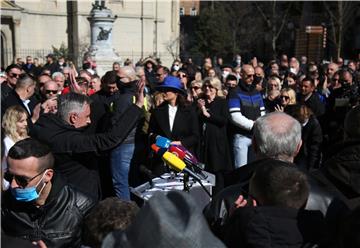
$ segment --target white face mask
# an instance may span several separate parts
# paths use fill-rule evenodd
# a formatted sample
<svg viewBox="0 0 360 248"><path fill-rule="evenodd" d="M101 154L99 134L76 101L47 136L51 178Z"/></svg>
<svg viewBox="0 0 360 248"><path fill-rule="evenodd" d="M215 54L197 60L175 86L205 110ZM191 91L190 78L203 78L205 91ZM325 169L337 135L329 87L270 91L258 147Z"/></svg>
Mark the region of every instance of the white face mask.
<svg viewBox="0 0 360 248"><path fill-rule="evenodd" d="M290 72L294 74L298 73L297 72L295 68L290 68Z"/></svg>
<svg viewBox="0 0 360 248"><path fill-rule="evenodd" d="M236 59L236 62L239 66L241 63L241 59Z"/></svg>
<svg viewBox="0 0 360 248"><path fill-rule="evenodd" d="M226 71L223 71L222 73L222 77L225 78L229 75L230 72Z"/></svg>
<svg viewBox="0 0 360 248"><path fill-rule="evenodd" d="M177 71L180 69L180 66L178 65L174 65L173 68L176 72Z"/></svg>

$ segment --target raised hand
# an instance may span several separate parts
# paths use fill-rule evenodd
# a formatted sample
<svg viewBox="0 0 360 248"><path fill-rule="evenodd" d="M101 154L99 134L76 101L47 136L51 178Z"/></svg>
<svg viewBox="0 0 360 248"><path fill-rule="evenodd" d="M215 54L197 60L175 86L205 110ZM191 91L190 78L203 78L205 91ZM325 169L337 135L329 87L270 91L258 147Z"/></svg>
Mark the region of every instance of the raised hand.
<svg viewBox="0 0 360 248"><path fill-rule="evenodd" d="M137 83L137 89L136 94L135 98L136 96L136 100L135 104L139 107L142 108L144 105L145 98L144 93L145 84L145 80L139 80Z"/></svg>
<svg viewBox="0 0 360 248"><path fill-rule="evenodd" d="M77 83L76 79L75 70L73 69L71 69L69 73L70 86L72 91L76 93L82 94L82 90L78 83Z"/></svg>

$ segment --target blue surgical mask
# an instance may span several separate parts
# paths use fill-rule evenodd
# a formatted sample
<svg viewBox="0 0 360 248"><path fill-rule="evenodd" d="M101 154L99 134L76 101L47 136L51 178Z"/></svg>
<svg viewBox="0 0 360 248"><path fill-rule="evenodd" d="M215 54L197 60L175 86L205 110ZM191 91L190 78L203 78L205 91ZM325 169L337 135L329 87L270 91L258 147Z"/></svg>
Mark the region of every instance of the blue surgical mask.
<svg viewBox="0 0 360 248"><path fill-rule="evenodd" d="M46 182L41 189L38 194L36 189L44 177L46 170L43 175L39 181L35 186L24 188L14 188L10 187L10 190L13 196L17 201L28 202L38 199L41 192L44 188L46 186Z"/></svg>

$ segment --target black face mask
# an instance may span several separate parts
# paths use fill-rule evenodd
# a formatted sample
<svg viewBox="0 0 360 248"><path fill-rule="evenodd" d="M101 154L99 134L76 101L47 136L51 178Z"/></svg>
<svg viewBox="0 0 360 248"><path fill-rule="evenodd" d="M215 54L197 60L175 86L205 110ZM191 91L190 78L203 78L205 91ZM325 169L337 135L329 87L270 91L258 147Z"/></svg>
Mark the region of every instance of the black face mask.
<svg viewBox="0 0 360 248"><path fill-rule="evenodd" d="M253 83L256 84L260 83L263 78L264 77L254 76L254 78Z"/></svg>

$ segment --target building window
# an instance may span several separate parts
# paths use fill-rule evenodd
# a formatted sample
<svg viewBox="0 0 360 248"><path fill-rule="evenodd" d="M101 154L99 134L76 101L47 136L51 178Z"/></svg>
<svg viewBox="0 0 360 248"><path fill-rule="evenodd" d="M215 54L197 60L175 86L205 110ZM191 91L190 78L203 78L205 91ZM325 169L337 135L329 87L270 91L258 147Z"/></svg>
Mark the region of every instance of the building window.
<svg viewBox="0 0 360 248"><path fill-rule="evenodd" d="M180 7L180 16L186 15L185 14L185 8L184 7Z"/></svg>
<svg viewBox="0 0 360 248"><path fill-rule="evenodd" d="M192 16L196 16L197 15L197 11L195 7L194 7L190 9L190 15Z"/></svg>

